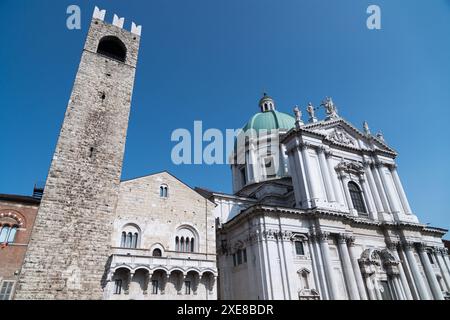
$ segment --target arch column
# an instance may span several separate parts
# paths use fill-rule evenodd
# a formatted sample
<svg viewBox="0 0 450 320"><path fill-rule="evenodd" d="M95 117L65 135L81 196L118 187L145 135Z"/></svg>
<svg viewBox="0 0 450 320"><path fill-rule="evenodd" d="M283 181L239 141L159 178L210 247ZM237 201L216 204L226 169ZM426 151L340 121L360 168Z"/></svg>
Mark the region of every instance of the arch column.
<svg viewBox="0 0 450 320"><path fill-rule="evenodd" d="M353 269L348 250L347 245L347 236L343 234L339 234L337 237L338 247L343 267L344 274L347 285L349 289L349 295L351 300L360 300L359 291L358 293L357 283Z"/></svg>
<svg viewBox="0 0 450 320"><path fill-rule="evenodd" d="M444 298L433 269L425 251L425 246L423 243L419 243L416 245L419 255L420 259L425 270L425 273L427 278L433 295L436 300L444 300Z"/></svg>
<svg viewBox="0 0 450 320"><path fill-rule="evenodd" d="M424 281L421 274L420 274L416 259L414 256L413 249L413 243L411 242L404 242L403 244L404 252L408 261L414 280L417 286L418 291L421 299L426 300L430 300L430 298L426 289Z"/></svg>

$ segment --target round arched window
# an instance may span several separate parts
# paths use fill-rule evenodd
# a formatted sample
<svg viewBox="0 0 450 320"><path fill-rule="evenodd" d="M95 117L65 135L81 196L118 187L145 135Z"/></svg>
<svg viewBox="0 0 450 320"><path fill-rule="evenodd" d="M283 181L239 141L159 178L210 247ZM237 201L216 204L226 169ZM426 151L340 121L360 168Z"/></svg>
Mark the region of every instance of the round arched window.
<svg viewBox="0 0 450 320"><path fill-rule="evenodd" d="M162 253L160 249L158 248L157 248L153 250L152 255L152 256L157 257L161 257L162 255Z"/></svg>
<svg viewBox="0 0 450 320"><path fill-rule="evenodd" d="M118 38L114 36L104 36L100 41L97 49L97 53L101 54L110 58L123 62L125 62L126 58L127 51L126 47L122 41Z"/></svg>

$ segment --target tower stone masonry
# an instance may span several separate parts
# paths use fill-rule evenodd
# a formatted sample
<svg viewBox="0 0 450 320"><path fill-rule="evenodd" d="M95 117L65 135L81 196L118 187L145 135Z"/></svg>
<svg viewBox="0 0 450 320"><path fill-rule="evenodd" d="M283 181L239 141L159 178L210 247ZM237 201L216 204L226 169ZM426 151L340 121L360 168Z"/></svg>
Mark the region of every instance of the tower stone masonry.
<svg viewBox="0 0 450 320"><path fill-rule="evenodd" d="M101 299L110 249L112 227L119 188L132 94L140 41L140 28L133 23L131 32L123 29L123 19L119 19L115 15L113 24L107 24L103 20L106 11L100 11L96 8L91 23L61 130L46 182L44 193L20 276L16 299Z"/></svg>

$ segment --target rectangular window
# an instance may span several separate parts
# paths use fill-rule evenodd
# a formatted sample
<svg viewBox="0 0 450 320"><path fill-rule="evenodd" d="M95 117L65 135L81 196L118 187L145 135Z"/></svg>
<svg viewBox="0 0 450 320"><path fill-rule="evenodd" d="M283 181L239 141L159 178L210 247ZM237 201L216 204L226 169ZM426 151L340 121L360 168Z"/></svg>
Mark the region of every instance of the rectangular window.
<svg viewBox="0 0 450 320"><path fill-rule="evenodd" d="M242 167L240 170L242 185L246 185L247 181L246 173L245 168L246 167Z"/></svg>
<svg viewBox="0 0 450 320"><path fill-rule="evenodd" d="M428 258L431 264L434 264L434 260L433 260L431 252L427 251Z"/></svg>
<svg viewBox="0 0 450 320"><path fill-rule="evenodd" d="M122 286L122 280L120 279L116 279L115 281L114 294L121 294Z"/></svg>
<svg viewBox="0 0 450 320"><path fill-rule="evenodd" d="M189 281L185 281L185 293L186 295L190 295L191 293L191 282Z"/></svg>
<svg viewBox="0 0 450 320"><path fill-rule="evenodd" d="M304 255L304 250L303 243L300 241L295 241L295 250L297 255Z"/></svg>
<svg viewBox="0 0 450 320"><path fill-rule="evenodd" d="M246 249L243 249L243 257L244 263L247 263L247 253Z"/></svg>
<svg viewBox="0 0 450 320"><path fill-rule="evenodd" d="M158 281L156 280L152 280L152 294L158 294Z"/></svg>
<svg viewBox="0 0 450 320"><path fill-rule="evenodd" d="M242 250L239 249L237 252L237 263L238 265L242 264Z"/></svg>
<svg viewBox="0 0 450 320"><path fill-rule="evenodd" d="M233 266L236 266L237 264L236 258L236 254L233 254Z"/></svg>
<svg viewBox="0 0 450 320"><path fill-rule="evenodd" d="M268 178L272 178L276 176L276 170L274 160L275 159L271 156L272 157L267 157L264 159L264 163L266 172L266 177Z"/></svg>
<svg viewBox="0 0 450 320"><path fill-rule="evenodd" d="M9 300L11 299L12 291L15 281L3 281L0 290L0 300Z"/></svg>

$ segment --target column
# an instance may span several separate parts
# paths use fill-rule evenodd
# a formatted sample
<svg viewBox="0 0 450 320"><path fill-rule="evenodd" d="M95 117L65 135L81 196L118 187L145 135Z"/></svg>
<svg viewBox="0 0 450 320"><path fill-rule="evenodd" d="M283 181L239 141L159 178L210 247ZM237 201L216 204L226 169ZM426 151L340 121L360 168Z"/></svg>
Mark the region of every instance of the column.
<svg viewBox="0 0 450 320"><path fill-rule="evenodd" d="M366 175L368 179L369 185L371 192L375 205L377 212L382 213L383 211L383 205L374 180L370 166L369 162L364 162L364 166Z"/></svg>
<svg viewBox="0 0 450 320"><path fill-rule="evenodd" d="M405 242L404 244L403 242L404 251L414 279L416 285L421 299L426 300L430 300L430 298L426 289L424 281L421 274L420 274L416 259L414 256L413 251L413 243L409 242Z"/></svg>
<svg viewBox="0 0 450 320"><path fill-rule="evenodd" d="M409 286L405 286L405 288L409 288L413 300L420 300L420 296L416 285L410 268L405 254L400 244L398 244L397 247L397 252L399 257L401 261L405 276L407 280L407 285Z"/></svg>
<svg viewBox="0 0 450 320"><path fill-rule="evenodd" d="M332 157L332 153L330 152L325 152L326 157L327 167L329 171L329 176L332 183L332 185L335 197L335 200L341 204L345 204L340 191L339 186L339 182L335 171L332 165L330 158Z"/></svg>
<svg viewBox="0 0 450 320"><path fill-rule="evenodd" d="M356 216L357 216L357 213L353 206L353 203L351 199L350 193L348 188L349 178L347 174L341 171L340 174L340 178L344 192L348 208L351 215Z"/></svg>
<svg viewBox="0 0 450 320"><path fill-rule="evenodd" d="M325 291L322 285L323 273L322 271L321 273L320 267L323 268L323 266L319 267L319 263L314 243L315 241L315 236L311 233L308 238L308 246L311 257L312 263L312 268L313 276L315 284L315 287L318 291L320 295L321 299L327 299L327 294L326 296Z"/></svg>
<svg viewBox="0 0 450 320"><path fill-rule="evenodd" d="M124 291L125 295L128 295L130 292L130 287L132 279L134 275L134 271L130 271L128 274L128 276L125 290Z"/></svg>
<svg viewBox="0 0 450 320"><path fill-rule="evenodd" d="M404 298L403 294L399 281L399 277L396 275L392 275L392 281L394 285L397 300L405 300L405 296Z"/></svg>
<svg viewBox="0 0 450 320"><path fill-rule="evenodd" d="M325 270L323 263L322 254L320 248L320 239L319 235L316 234L312 236L313 242L312 244L314 248L315 253L317 260L317 266L319 273L319 280L322 291L323 297L326 300L331 300L330 294L328 290L326 277Z"/></svg>
<svg viewBox="0 0 450 320"><path fill-rule="evenodd" d="M149 294L148 293L148 287L150 280L152 277L152 272L147 272L144 280L143 293L145 295Z"/></svg>
<svg viewBox="0 0 450 320"><path fill-rule="evenodd" d="M376 294L375 293L376 290L371 278L371 275L367 274L365 274L365 280L369 295L369 299L372 300L378 300L378 298Z"/></svg>
<svg viewBox="0 0 450 320"><path fill-rule="evenodd" d="M325 271L330 295L330 299L334 300L338 299L338 292L334 276L333 268L330 256L328 241L329 232L322 232L319 234L320 240L320 248L321 248Z"/></svg>
<svg viewBox="0 0 450 320"><path fill-rule="evenodd" d="M444 300L444 298L435 274L428 257L425 251L425 247L423 243L419 243L417 244L417 248L420 258L420 259L424 268L425 272L427 278L433 295L436 300Z"/></svg>
<svg viewBox="0 0 450 320"><path fill-rule="evenodd" d="M336 200L333 188L331 182L331 178L329 174L329 171L327 162L325 156L325 148L322 146L318 148L318 152L320 169L325 183L325 187L328 201L331 202L335 202Z"/></svg>
<svg viewBox="0 0 450 320"><path fill-rule="evenodd" d="M448 291L450 292L450 275L447 269L444 261L442 255L443 250L441 248L437 248L434 250L434 254L435 258L437 261L446 285Z"/></svg>
<svg viewBox="0 0 450 320"><path fill-rule="evenodd" d="M450 261L448 253L448 249L447 248L443 248L442 251L443 258L449 272L450 274Z"/></svg>
<svg viewBox="0 0 450 320"><path fill-rule="evenodd" d="M395 164L390 166L390 170L393 178L394 184L396 188L404 210L405 214L412 214L412 210L411 209L404 190L397 171L397 167Z"/></svg>
<svg viewBox="0 0 450 320"><path fill-rule="evenodd" d="M309 147L309 144L304 144L300 146L303 160L305 169L305 172L306 178L310 193L310 202L312 207L316 207L317 193L315 184L312 180L311 177L311 173L310 156L309 156L307 148Z"/></svg>
<svg viewBox="0 0 450 320"><path fill-rule="evenodd" d="M399 243L391 243L387 246L393 254L396 260L400 261L398 265L400 281L404 291L405 295L405 299L409 300L413 300L413 299L410 288L408 282L406 278L405 272L403 268L403 264L399 256L397 249L399 247Z"/></svg>
<svg viewBox="0 0 450 320"><path fill-rule="evenodd" d="M388 201L386 197L385 190L382 184L381 180L380 175L377 169L375 167L371 169L372 171L373 176L375 180L376 188L377 186L378 193L380 197L383 208L383 212L390 213L391 211L390 207L389 206Z"/></svg>
<svg viewBox="0 0 450 320"><path fill-rule="evenodd" d="M375 220L376 219L376 215L373 207L372 200L370 196L369 190L365 178L361 176L360 179L360 183L362 187L365 200L369 216L372 220Z"/></svg>
<svg viewBox="0 0 450 320"><path fill-rule="evenodd" d="M368 299L361 272L355 252L354 244L355 242L355 238L353 237L348 237L347 242L348 240L348 246L350 259L353 266L353 269L358 289L361 300L366 300Z"/></svg>
<svg viewBox="0 0 450 320"><path fill-rule="evenodd" d="M346 240L347 236L343 235L344 234L339 234L337 238L338 247L341 261L343 266L343 270L346 283L349 290L349 295L351 300L360 300L360 297L358 291L356 280L353 269L348 250Z"/></svg>
<svg viewBox="0 0 450 320"><path fill-rule="evenodd" d="M398 208L397 201L393 197L393 196L389 191L388 184L386 179L386 175L384 172L383 168L383 164L379 163L375 165L381 179L382 184L384 187L385 192L386 190L386 194L390 208L392 213L396 212L396 213L400 212L400 208Z"/></svg>

